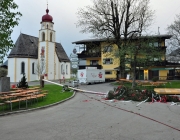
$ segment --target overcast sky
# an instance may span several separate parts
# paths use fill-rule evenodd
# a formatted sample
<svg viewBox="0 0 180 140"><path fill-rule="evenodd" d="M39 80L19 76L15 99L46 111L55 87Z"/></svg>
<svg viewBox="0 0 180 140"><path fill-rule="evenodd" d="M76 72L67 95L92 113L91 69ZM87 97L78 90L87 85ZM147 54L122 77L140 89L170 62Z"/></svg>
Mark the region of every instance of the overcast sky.
<svg viewBox="0 0 180 140"><path fill-rule="evenodd" d="M68 56L69 56L75 46L72 42L84 39L87 39L91 37L91 35L85 34L80 33L80 28L76 28L77 16L76 14L78 9L90 4L92 4L91 0L48 0L49 13L53 18L54 25L54 29L56 32L56 42L60 42L63 46ZM19 7L18 9L23 15L20 19L19 25L17 26L13 29L12 38L14 42L16 41L20 33L20 32L26 34L38 37L39 33L40 25L41 19L42 21L42 16L46 14L45 9L46 11L47 5L47 0L14 0L17 4ZM175 15L180 13L180 0L150 0L151 2L151 8L156 11L155 12L155 18L153 22L154 22L152 26L148 32L148 34L157 34L158 32L158 27L160 27L160 33L165 35L166 31L167 25L171 24L174 21Z"/></svg>

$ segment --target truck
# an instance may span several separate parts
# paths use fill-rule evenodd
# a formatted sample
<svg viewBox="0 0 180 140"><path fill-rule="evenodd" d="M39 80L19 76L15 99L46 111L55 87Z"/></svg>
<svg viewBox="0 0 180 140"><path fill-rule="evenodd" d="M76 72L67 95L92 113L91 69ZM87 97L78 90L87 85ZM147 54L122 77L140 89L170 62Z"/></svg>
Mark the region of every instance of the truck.
<svg viewBox="0 0 180 140"><path fill-rule="evenodd" d="M80 69L79 71L78 69L77 75L78 81L79 83L90 84L96 83L105 82L105 70L101 69Z"/></svg>

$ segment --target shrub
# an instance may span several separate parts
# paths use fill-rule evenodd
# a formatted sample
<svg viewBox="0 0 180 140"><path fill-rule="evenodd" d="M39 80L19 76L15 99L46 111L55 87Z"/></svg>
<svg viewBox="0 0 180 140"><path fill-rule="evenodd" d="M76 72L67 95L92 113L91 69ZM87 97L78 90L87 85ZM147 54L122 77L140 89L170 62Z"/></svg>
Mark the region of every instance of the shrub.
<svg viewBox="0 0 180 140"><path fill-rule="evenodd" d="M19 81L19 83L17 85L18 88L29 88L27 81L26 83L26 78L24 73L23 76L21 79L21 81Z"/></svg>
<svg viewBox="0 0 180 140"><path fill-rule="evenodd" d="M0 77L6 77L7 75L7 70L3 68L0 68Z"/></svg>

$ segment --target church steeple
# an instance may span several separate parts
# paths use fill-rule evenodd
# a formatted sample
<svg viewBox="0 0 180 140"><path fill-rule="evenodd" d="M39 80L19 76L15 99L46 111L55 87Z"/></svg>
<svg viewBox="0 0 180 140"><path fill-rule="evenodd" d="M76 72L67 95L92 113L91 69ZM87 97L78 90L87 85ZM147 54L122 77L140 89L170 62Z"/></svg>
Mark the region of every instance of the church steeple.
<svg viewBox="0 0 180 140"><path fill-rule="evenodd" d="M51 21L53 21L53 17L50 15L49 14L49 9L47 5L46 14L42 16L41 27L41 29L39 31L39 50L38 57L39 61L41 61L45 62L45 67L44 74L47 75L47 79L54 79L55 73L55 66L54 62L55 58L55 32L53 28L53 24L55 24Z"/></svg>

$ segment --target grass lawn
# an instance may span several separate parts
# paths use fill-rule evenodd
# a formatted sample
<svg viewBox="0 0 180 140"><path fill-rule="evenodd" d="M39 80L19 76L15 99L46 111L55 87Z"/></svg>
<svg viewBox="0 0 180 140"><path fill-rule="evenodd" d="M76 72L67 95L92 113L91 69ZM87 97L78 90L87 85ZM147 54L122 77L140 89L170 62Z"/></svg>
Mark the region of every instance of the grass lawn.
<svg viewBox="0 0 180 140"><path fill-rule="evenodd" d="M44 90L48 90L48 93L46 97L42 99L38 99L38 101L35 100L30 103L28 103L28 109L30 108L34 108L43 106L58 102L70 97L73 95L73 92L68 91L70 92L65 91L67 92L62 92L62 87L57 85L53 85L51 84L49 85L44 85L46 86L42 89ZM4 107L4 111L3 112L3 108L1 105L0 109L0 113L6 112L10 111L10 107L8 106ZM19 110L19 103L13 103L13 111L18 110ZM20 102L20 107L23 109L25 109L25 102Z"/></svg>

